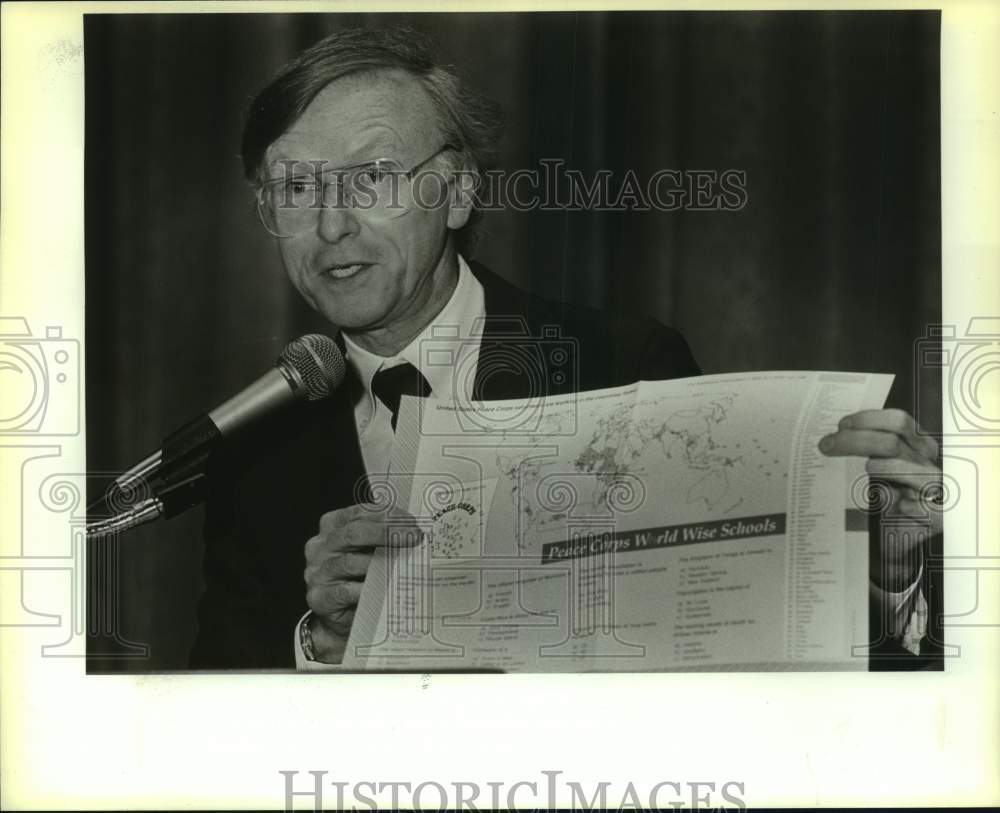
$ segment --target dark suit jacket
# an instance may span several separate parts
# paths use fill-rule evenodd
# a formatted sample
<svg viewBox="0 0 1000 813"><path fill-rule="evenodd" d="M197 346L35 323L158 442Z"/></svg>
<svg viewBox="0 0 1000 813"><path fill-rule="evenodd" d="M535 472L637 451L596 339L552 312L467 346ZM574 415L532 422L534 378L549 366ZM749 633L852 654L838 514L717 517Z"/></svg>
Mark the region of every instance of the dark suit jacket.
<svg viewBox="0 0 1000 813"><path fill-rule="evenodd" d="M209 497L205 533L205 592L199 606L200 629L191 656L192 668L273 668L294 666L293 633L297 622L307 609L303 576L305 541L317 532L320 515L365 500L367 491L349 387L344 386L328 399L308 405L293 422L262 428L251 445L252 457L213 460L212 482L219 483ZM624 385L640 380L660 380L701 374L682 335L649 319L616 318L576 306L548 303L511 285L474 262L470 267L483 286L487 318L473 390L480 400L553 395ZM547 348L575 347L576 364L569 367ZM528 356L510 353L512 346L527 350Z"/></svg>

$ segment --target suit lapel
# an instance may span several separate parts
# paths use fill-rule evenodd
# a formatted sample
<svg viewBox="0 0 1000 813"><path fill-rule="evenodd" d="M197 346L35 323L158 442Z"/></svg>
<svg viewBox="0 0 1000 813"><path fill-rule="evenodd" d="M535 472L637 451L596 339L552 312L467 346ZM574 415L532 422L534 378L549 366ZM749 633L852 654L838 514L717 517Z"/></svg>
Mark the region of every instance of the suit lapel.
<svg viewBox="0 0 1000 813"><path fill-rule="evenodd" d="M470 262L470 268L483 286L486 316L474 385L474 400L493 400L536 397L572 392L573 378L553 368L552 352L560 345L567 345L559 331L557 315L540 300L508 283L478 263Z"/></svg>
<svg viewBox="0 0 1000 813"><path fill-rule="evenodd" d="M348 374L332 407L333 414L324 422L333 434L333 442L323 445L334 450L334 457L328 461L329 467L326 474L330 481L333 494L339 497L338 502L348 505L360 502L370 502L372 498L370 486L364 464L354 416L354 388L357 384L352 367L348 364Z"/></svg>
<svg viewBox="0 0 1000 813"><path fill-rule="evenodd" d="M539 372L537 362L532 359L533 351L530 340L534 327L529 321L527 295L497 277L478 263L470 262L470 268L484 288L485 321L473 389L475 400L497 400L530 397L537 386L532 385Z"/></svg>
<svg viewBox="0 0 1000 813"><path fill-rule="evenodd" d="M552 382L546 340L540 338L542 327L556 323L555 317L540 306L540 301L493 274L480 264L470 261L470 268L483 286L486 316L474 384L474 398L478 401L536 397L564 390ZM371 485L366 474L354 417L352 395L360 384L354 377L353 366L347 365L348 377L326 405L325 414L318 423L318 434L313 435L318 448L330 450L320 463L324 471L314 473L328 483L336 507L372 500ZM342 352L346 349L342 338L338 333L336 341Z"/></svg>

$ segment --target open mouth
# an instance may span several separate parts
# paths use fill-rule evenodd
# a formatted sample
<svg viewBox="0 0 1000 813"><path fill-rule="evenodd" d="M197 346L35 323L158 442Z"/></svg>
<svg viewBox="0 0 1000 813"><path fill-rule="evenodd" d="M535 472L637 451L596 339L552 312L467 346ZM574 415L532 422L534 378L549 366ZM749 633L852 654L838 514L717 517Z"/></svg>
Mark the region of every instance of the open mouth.
<svg viewBox="0 0 1000 813"><path fill-rule="evenodd" d="M356 275L369 265L362 263L357 264L332 266L324 271L324 274L337 279L347 279Z"/></svg>

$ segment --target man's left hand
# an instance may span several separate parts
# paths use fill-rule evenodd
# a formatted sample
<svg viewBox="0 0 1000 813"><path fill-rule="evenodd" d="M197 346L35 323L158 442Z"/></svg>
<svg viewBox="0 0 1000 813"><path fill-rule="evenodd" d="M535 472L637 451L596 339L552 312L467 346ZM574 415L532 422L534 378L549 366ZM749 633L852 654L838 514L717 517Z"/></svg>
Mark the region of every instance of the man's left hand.
<svg viewBox="0 0 1000 813"><path fill-rule="evenodd" d="M930 534L941 534L943 522L940 505L935 503L943 495L942 471L937 462L939 451L937 442L925 433L908 413L898 409L862 410L842 419L836 432L821 438L819 450L827 456L860 456L868 458L866 469L869 475L885 483L892 490L892 499L885 512L897 523L911 520L923 533L890 535L889 541L883 540L879 566L873 567L872 578L880 588L897 591L903 589L916 578L919 564L917 550L921 539Z"/></svg>

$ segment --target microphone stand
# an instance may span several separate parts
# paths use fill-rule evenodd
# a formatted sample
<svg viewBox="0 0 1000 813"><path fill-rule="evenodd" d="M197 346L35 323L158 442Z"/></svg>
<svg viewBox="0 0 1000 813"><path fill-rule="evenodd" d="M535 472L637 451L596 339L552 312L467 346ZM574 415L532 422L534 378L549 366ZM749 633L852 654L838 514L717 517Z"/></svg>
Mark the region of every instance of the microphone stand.
<svg viewBox="0 0 1000 813"><path fill-rule="evenodd" d="M164 512L163 501L158 497L150 497L128 509L108 518L86 523L86 538L88 542L111 535L115 535L147 523L159 518Z"/></svg>
<svg viewBox="0 0 1000 813"><path fill-rule="evenodd" d="M301 400L314 402L326 397L343 381L345 368L342 354L333 339L317 334L307 334L288 344L281 353L275 367L244 390L209 413L193 420L164 439L162 447L119 476L100 499L88 506L88 516L108 507L113 516L86 523L87 541L126 531L161 517L170 518L203 501L209 493L208 479L216 451L235 435L246 435L249 426L267 416L269 420Z"/></svg>
<svg viewBox="0 0 1000 813"><path fill-rule="evenodd" d="M153 453L117 478L102 498L88 507L88 515L104 507L115 509L115 495L121 500L131 494L137 497L146 493L150 495L121 510L116 510L110 517L86 523L86 536L88 541L123 532L163 517L173 517L202 501L207 493L207 475L210 459L218 447L221 436L217 427L209 416L202 416L187 424L164 440L162 450Z"/></svg>

